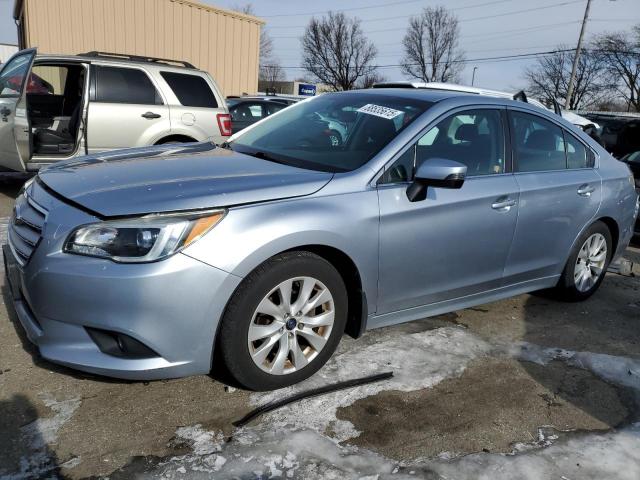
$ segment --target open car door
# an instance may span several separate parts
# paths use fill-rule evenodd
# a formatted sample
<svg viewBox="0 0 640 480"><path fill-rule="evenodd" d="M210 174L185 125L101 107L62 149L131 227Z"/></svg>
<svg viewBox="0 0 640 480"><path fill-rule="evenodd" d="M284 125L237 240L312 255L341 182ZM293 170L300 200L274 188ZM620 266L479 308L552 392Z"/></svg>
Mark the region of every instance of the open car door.
<svg viewBox="0 0 640 480"><path fill-rule="evenodd" d="M0 71L0 166L16 171L25 171L27 163L31 156L31 131L27 108L27 98L26 93L31 70L36 54L36 49L27 49L17 53L6 62Z"/></svg>

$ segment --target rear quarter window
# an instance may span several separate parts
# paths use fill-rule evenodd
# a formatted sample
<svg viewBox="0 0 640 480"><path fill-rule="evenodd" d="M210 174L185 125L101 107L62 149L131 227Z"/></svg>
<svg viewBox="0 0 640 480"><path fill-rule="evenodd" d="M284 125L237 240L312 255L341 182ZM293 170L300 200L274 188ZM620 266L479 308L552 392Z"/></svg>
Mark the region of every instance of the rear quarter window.
<svg viewBox="0 0 640 480"><path fill-rule="evenodd" d="M210 108L217 108L218 106L215 96L206 80L201 76L171 72L161 72L161 75L170 87L180 102L184 106Z"/></svg>

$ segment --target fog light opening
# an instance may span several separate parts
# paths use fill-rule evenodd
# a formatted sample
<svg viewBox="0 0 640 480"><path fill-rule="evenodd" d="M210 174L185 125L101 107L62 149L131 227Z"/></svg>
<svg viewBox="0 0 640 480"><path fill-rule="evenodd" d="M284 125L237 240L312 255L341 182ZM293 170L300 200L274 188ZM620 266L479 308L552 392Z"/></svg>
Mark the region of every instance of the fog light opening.
<svg viewBox="0 0 640 480"><path fill-rule="evenodd" d="M160 356L157 353L139 341L123 333L93 328L89 327L85 327L86 331L102 353L121 358L135 359L156 358Z"/></svg>

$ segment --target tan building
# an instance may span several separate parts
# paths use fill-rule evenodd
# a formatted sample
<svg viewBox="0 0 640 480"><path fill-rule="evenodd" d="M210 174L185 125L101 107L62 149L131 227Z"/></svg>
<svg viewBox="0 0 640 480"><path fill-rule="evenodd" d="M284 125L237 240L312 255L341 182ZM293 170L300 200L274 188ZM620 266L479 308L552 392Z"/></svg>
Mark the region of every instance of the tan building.
<svg viewBox="0 0 640 480"><path fill-rule="evenodd" d="M17 22L20 48L37 47L40 53L74 54L95 51L141 55L188 61L197 67L210 73L226 95L237 95L257 92L258 85L260 30L264 22L256 17L205 5L193 0L15 0L14 15Z"/></svg>

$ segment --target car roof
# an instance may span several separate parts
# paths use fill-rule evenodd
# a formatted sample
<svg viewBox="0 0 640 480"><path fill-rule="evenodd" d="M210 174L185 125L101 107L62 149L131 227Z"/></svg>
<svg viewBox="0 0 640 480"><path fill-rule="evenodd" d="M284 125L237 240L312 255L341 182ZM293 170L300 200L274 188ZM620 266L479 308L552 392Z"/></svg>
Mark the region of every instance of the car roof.
<svg viewBox="0 0 640 480"><path fill-rule="evenodd" d="M472 97L477 100L480 96L454 90L443 90L412 88L394 87L389 88L375 88L355 90L353 92L365 93L370 95L391 96L402 98L409 98L434 102L438 102L449 98L458 97ZM482 97L485 100L496 99L493 97ZM491 101L486 103L492 103Z"/></svg>

